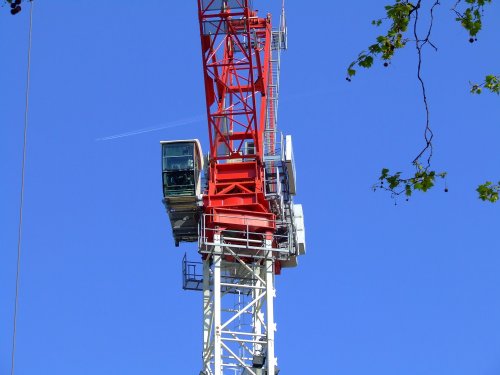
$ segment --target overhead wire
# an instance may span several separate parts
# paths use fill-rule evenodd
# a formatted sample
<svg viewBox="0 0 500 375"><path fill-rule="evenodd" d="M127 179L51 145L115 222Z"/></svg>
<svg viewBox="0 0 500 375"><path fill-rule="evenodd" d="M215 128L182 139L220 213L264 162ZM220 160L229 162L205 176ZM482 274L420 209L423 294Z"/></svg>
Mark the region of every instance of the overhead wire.
<svg viewBox="0 0 500 375"><path fill-rule="evenodd" d="M24 125L24 130L22 152L21 183L19 209L18 238L17 245L17 263L16 272L15 295L13 318L12 349L11 354L11 375L14 375L15 371L15 362L17 330L17 322L19 295L19 291L21 263L21 250L22 240L23 218L24 198L25 176L25 172L27 148L28 121L29 107L30 80L31 66L31 53L32 41L33 19L33 0L29 0L30 4L29 21L29 38L28 43L27 66L25 102Z"/></svg>

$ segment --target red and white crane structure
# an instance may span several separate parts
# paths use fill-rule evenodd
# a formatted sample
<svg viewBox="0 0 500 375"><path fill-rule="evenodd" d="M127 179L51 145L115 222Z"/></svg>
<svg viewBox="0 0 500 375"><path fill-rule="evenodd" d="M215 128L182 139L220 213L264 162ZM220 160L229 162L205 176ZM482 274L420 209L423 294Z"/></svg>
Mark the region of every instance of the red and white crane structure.
<svg viewBox="0 0 500 375"><path fill-rule="evenodd" d="M198 7L210 148L208 158L203 158L199 140L162 141L163 200L170 218L175 243L197 241L202 263L184 261L184 288L203 291L203 360L200 375L240 374L251 375L274 375L279 372L274 346L276 326L274 318L275 277L284 268L297 266L297 256L305 254L305 234L302 206L293 203L296 185L291 136L282 136L277 127L279 84L280 53L287 45L284 7L281 16L279 28L273 29L270 15L262 18L252 9L252 0L198 0Z"/></svg>

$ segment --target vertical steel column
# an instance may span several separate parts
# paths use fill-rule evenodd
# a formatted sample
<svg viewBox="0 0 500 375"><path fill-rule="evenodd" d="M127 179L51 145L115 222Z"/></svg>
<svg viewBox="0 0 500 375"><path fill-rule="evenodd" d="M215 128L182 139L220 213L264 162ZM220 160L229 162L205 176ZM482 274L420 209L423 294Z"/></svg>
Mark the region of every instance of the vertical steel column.
<svg viewBox="0 0 500 375"><path fill-rule="evenodd" d="M222 296L221 289L221 258L220 234L214 235L214 245L213 265L214 269L213 276L213 304L214 330L215 328L214 337L214 375L223 375L222 365L223 366L222 352L221 319L221 300Z"/></svg>
<svg viewBox="0 0 500 375"><path fill-rule="evenodd" d="M263 304L260 300L253 309L253 317L252 315L253 327L254 339L260 341L262 337L262 323L264 319L264 315L262 312L262 308ZM258 295L262 290L263 284L259 278L252 276L252 279L254 279L254 285L255 287L252 291L252 298L256 299ZM253 347L254 355L263 355L263 348L261 343L255 344L254 342ZM253 266L254 275L260 273L261 267L255 264Z"/></svg>
<svg viewBox="0 0 500 375"><path fill-rule="evenodd" d="M202 360L203 358L202 370L208 375L212 373L211 370L210 365L213 353L213 342L212 337L213 333L212 329L213 317L213 305L211 289L210 264L212 258L208 257L203 262L203 353Z"/></svg>
<svg viewBox="0 0 500 375"><path fill-rule="evenodd" d="M275 375L276 360L274 346L275 334L276 326L274 320L274 300L275 296L274 279L274 260L271 258L267 258L265 262L266 299L267 331L267 375Z"/></svg>

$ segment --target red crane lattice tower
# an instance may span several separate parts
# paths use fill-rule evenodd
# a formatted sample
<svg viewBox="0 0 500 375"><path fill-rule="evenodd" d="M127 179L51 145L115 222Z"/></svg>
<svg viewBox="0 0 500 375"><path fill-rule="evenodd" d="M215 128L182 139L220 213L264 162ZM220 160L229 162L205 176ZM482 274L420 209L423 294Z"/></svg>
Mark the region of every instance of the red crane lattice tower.
<svg viewBox="0 0 500 375"><path fill-rule="evenodd" d="M264 130L266 130L267 92L270 78L271 36L272 38L271 17L259 18L254 10L250 9L248 0L237 0L229 2L199 0L199 14L210 145L208 191L204 198L204 211L211 218L205 223L208 227L221 229L250 224L254 230L272 233L275 229L274 222L275 215L271 212L270 203L266 199L264 189Z"/></svg>

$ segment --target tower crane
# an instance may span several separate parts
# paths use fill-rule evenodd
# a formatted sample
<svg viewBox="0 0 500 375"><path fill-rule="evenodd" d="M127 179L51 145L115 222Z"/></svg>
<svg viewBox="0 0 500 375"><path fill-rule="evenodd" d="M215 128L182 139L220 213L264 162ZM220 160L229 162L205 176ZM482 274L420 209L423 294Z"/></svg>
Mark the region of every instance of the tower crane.
<svg viewBox="0 0 500 375"><path fill-rule="evenodd" d="M287 32L283 5L278 29L273 29L271 14L261 18L253 8L251 0L197 0L209 139L209 153L204 157L199 140L162 141L162 165L163 201L169 217L176 247L183 242L197 242L201 263L183 259L183 289L203 291L203 337L201 375L241 374L246 375L274 375L279 373L275 351L275 336L276 326L274 316L275 278L283 269L297 266L297 257L306 253L304 221L302 206L292 201L296 191L296 177L291 136L283 136L277 127L281 51L287 48Z"/></svg>

